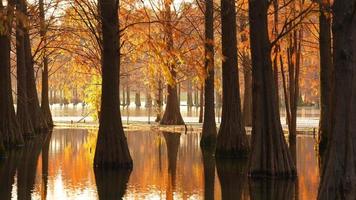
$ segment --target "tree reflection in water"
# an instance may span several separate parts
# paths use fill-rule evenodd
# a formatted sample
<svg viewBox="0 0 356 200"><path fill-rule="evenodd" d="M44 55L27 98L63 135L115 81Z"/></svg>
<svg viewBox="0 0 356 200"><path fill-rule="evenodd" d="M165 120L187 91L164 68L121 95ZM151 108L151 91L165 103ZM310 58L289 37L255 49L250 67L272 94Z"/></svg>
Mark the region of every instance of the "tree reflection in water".
<svg viewBox="0 0 356 200"><path fill-rule="evenodd" d="M16 173L16 163L18 159L19 154L14 150L11 150L11 151L7 153L7 155L6 159L2 160L0 160L0 191L1 199L7 200L11 199L12 194L11 196L12 187L14 183L14 177Z"/></svg>
<svg viewBox="0 0 356 200"><path fill-rule="evenodd" d="M214 149L211 149L201 148L203 161L204 179L204 199L207 200L214 200L215 182L215 164Z"/></svg>
<svg viewBox="0 0 356 200"><path fill-rule="evenodd" d="M296 192L295 190L296 186L296 181L290 180L272 179L254 180L250 179L249 184L250 194L251 200L294 200L296 197Z"/></svg>
<svg viewBox="0 0 356 200"><path fill-rule="evenodd" d="M222 197L222 199L227 200L240 200L247 199L247 160L222 159L217 159L216 161L217 171L220 182Z"/></svg>
<svg viewBox="0 0 356 200"><path fill-rule="evenodd" d="M103 200L122 199L122 198L125 194L127 187L127 186L131 172L131 170L125 169L105 169L95 168L94 171L97 189L98 195L99 200Z"/></svg>
<svg viewBox="0 0 356 200"><path fill-rule="evenodd" d="M178 152L180 144L180 138L181 134L179 133L163 132L163 136L165 140L167 148L168 164L168 181L166 191L166 198L167 200L174 199L174 195L173 195L176 185L176 178L177 158Z"/></svg>

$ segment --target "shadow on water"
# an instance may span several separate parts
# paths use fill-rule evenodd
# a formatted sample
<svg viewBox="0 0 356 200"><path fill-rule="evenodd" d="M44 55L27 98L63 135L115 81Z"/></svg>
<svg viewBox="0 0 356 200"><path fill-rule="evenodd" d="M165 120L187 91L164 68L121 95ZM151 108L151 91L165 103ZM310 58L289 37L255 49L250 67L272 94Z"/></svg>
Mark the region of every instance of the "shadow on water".
<svg viewBox="0 0 356 200"><path fill-rule="evenodd" d="M96 182L97 190L99 199L102 200L122 199L122 198L125 194L127 187L127 183L128 183L131 172L131 170L123 169L114 169L108 170L98 169L94 169L95 178Z"/></svg>
<svg viewBox="0 0 356 200"><path fill-rule="evenodd" d="M249 188L251 200L292 200L297 199L296 194L296 181L288 180L276 179L254 180L251 179L249 182Z"/></svg>
<svg viewBox="0 0 356 200"><path fill-rule="evenodd" d="M169 181L166 187L166 199L168 200L170 199L174 199L174 193L176 185L176 181L177 161L177 157L180 144L180 138L181 134L179 133L163 132L163 136L165 140L167 149L168 163L168 181Z"/></svg>
<svg viewBox="0 0 356 200"><path fill-rule="evenodd" d="M221 189L221 198L225 200L238 200L247 199L247 160L220 159L216 160L217 173L220 181Z"/></svg>

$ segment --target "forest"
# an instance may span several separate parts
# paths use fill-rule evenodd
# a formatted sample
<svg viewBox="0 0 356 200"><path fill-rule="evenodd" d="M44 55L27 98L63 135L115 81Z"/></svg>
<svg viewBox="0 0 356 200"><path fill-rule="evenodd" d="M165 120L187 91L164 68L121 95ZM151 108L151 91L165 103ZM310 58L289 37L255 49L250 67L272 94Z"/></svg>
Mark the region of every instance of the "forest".
<svg viewBox="0 0 356 200"><path fill-rule="evenodd" d="M356 149L356 99L353 94L356 89L356 81L352 78L356 68L356 0L114 0L0 0L0 195L7 199L235 199L316 199L320 200L339 199L356 199Z"/></svg>

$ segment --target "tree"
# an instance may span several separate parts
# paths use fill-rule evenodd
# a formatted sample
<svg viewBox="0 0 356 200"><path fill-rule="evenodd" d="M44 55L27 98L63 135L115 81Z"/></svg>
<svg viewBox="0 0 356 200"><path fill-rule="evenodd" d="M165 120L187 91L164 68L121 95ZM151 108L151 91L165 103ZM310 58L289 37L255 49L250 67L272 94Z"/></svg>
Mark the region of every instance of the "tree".
<svg viewBox="0 0 356 200"><path fill-rule="evenodd" d="M249 163L249 174L253 177L296 177L296 168L285 140L279 117L275 86L272 68L271 53L271 43L268 34L267 11L268 11L269 1L265 0L254 1L250 0L249 4L250 40L251 46L252 70L253 84L253 111L252 146Z"/></svg>
<svg viewBox="0 0 356 200"><path fill-rule="evenodd" d="M47 41L46 36L45 11L44 13L44 0L39 0L40 20L40 34L42 38L42 40L44 44L42 62L43 69L42 74L42 81L41 102L41 108L42 114L49 128L51 128L54 126L52 118L52 116L49 104L49 98L48 94L49 90L49 85L48 81L49 75L48 58L46 46Z"/></svg>
<svg viewBox="0 0 356 200"><path fill-rule="evenodd" d="M36 133L40 133L48 130L47 122L45 120L42 114L39 102L36 84L34 65L34 61L31 48L31 42L28 27L25 27L24 32L24 44L25 52L26 76L27 81L26 85L27 87L28 107L31 119L34 129ZM27 6L26 2L25 2L23 10L23 14L27 16L28 15L27 10Z"/></svg>
<svg viewBox="0 0 356 200"><path fill-rule="evenodd" d="M175 67L176 63L175 62L174 54L172 53L173 49L173 31L172 22L171 9L170 7L174 1L170 0L165 0L164 3L164 20L165 18L164 27L165 40L166 46L166 50L170 56L173 60L169 61L166 64L169 70L170 75L174 81L167 84L167 102L164 114L160 122L161 124L166 125L183 125L184 123L183 119L181 115L179 106L176 83L176 79L177 73Z"/></svg>
<svg viewBox="0 0 356 200"><path fill-rule="evenodd" d="M222 157L247 157L249 150L249 145L242 118L240 97L239 82L237 56L236 20L235 1L233 0L222 0L221 3L222 48L222 53L224 57L222 62L223 96L222 118L218 136L217 138L216 155Z"/></svg>
<svg viewBox="0 0 356 200"><path fill-rule="evenodd" d="M24 15L25 0L21 0L16 3L17 14L16 21L16 51L17 73L17 111L16 115L19 123L20 131L23 135L24 138L29 138L34 136L34 130L30 116L28 108L27 87L27 78L25 58L24 32L24 25L26 18Z"/></svg>
<svg viewBox="0 0 356 200"><path fill-rule="evenodd" d="M205 66L206 74L204 89L204 111L202 137L200 143L201 146L215 146L217 134L215 118L215 110L214 87L214 7L213 0L206 0L205 3L205 62Z"/></svg>
<svg viewBox="0 0 356 200"><path fill-rule="evenodd" d="M21 145L24 143L17 118L16 118L13 101L12 94L11 84L10 69L10 56L11 46L10 42L11 34L11 27L14 9L14 1L9 1L6 8L0 0L0 16L5 15L0 18L0 57L0 96L0 128L1 138L5 147L11 147Z"/></svg>
<svg viewBox="0 0 356 200"><path fill-rule="evenodd" d="M331 36L331 21L330 0L322 0L319 4L319 13L320 11L319 20L319 38L320 60L320 109L319 136L319 151L321 155L325 152L330 135L331 125L332 94L333 88L332 89L333 79L333 75L332 77L333 69L332 57Z"/></svg>
<svg viewBox="0 0 356 200"><path fill-rule="evenodd" d="M119 106L120 102L119 97L119 82L120 62L119 39L119 31L118 10L119 0L101 0L98 2L99 14L101 19L102 37L103 50L102 51L102 87L101 104L99 120L99 127L98 136L94 160L94 166L100 168L132 168L132 161L128 147L126 137L122 126L121 115Z"/></svg>
<svg viewBox="0 0 356 200"><path fill-rule="evenodd" d="M356 141L354 136L355 132L356 101L353 91L355 90L356 83L354 79L355 74L356 42L354 38L356 31L356 20L355 16L356 4L356 0L346 0L348 1L335 0L333 6L333 23L332 27L333 37L333 46L334 84L334 93L332 103L332 119L330 137L325 155L325 160L323 166L321 180L318 193L318 199L355 199L356 195L356 182L355 147Z"/></svg>

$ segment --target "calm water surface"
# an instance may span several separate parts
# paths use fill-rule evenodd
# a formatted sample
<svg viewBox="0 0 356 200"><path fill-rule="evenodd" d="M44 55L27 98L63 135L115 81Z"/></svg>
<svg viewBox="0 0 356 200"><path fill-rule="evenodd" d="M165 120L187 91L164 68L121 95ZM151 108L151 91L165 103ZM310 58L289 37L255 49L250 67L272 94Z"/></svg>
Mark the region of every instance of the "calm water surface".
<svg viewBox="0 0 356 200"><path fill-rule="evenodd" d="M8 158L0 163L0 199L46 199L53 200L71 199L75 200L108 199L162 199L264 199L279 200L300 199L311 200L316 198L319 176L317 157L314 148L314 138L306 136L298 137L296 148L297 160L297 165L299 176L297 181L249 181L246 175L246 163L216 160L207 152L202 153L199 147L200 133L189 133L185 134L161 132L127 131L127 137L132 157L134 161L134 167L132 171L118 171L94 172L92 165L94 154L96 138L96 130L65 129L54 129L51 138L39 138L28 143L24 148L9 152Z"/></svg>

